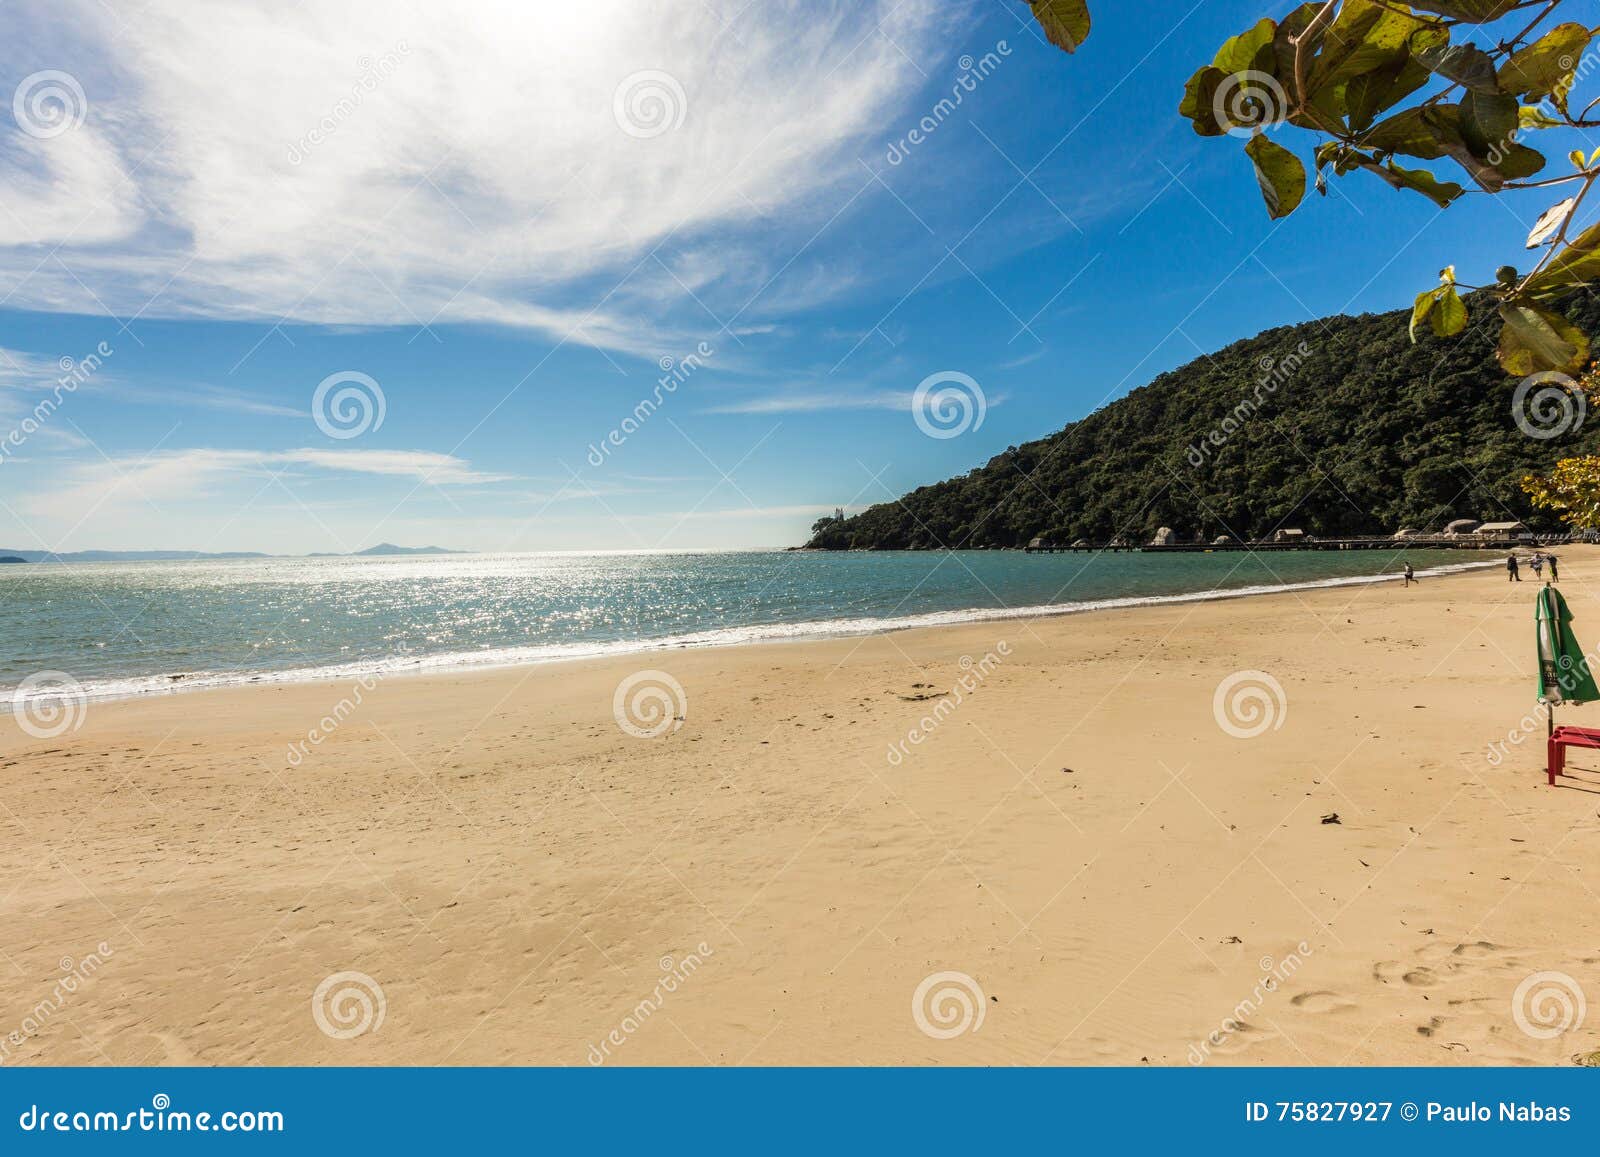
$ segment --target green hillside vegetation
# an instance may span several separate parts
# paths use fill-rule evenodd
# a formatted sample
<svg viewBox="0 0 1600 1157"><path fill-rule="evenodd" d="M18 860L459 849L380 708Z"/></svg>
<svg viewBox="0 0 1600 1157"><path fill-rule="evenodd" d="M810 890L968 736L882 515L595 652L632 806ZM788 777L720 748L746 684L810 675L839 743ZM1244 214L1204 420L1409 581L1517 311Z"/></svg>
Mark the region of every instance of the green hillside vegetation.
<svg viewBox="0 0 1600 1157"><path fill-rule="evenodd" d="M1224 535L1256 540L1288 527L1325 537L1389 534L1403 527L1439 531L1450 519L1523 520L1536 529L1560 529L1552 515L1532 509L1517 480L1593 443L1600 417L1565 425L1559 437L1535 438L1518 427L1512 407L1521 379L1508 376L1494 358L1499 326L1476 323L1494 313L1469 298L1475 324L1460 337L1441 341L1422 328L1414 345L1408 336L1409 311L1343 316L1270 330L1178 368L1046 438L1009 448L981 467L842 520L819 520L810 546L826 549L1007 548L1025 546L1031 539L1148 542L1160 526L1172 527L1183 540ZM1588 297L1563 306L1585 332L1600 330L1600 304ZM1533 414L1528 421L1539 431L1562 425L1557 418Z"/></svg>

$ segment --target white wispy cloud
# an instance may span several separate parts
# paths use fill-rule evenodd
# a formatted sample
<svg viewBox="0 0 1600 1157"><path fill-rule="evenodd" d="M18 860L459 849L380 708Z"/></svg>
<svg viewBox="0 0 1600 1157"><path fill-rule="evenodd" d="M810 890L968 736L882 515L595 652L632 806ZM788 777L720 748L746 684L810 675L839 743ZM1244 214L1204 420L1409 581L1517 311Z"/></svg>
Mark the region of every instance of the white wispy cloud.
<svg viewBox="0 0 1600 1157"><path fill-rule="evenodd" d="M296 470L393 477L438 487L513 481L517 476L474 470L467 461L449 454L404 450L306 448L275 451L195 448L159 452L144 456L90 460L62 472L61 481L26 496L22 504L27 511L56 523L75 524L93 512L106 513L139 502L157 509L200 501L215 505L219 493L232 482L254 480L255 490Z"/></svg>
<svg viewBox="0 0 1600 1157"><path fill-rule="evenodd" d="M12 308L366 325L478 320L534 329L595 345L643 351L661 340L666 303L721 290L736 304L760 287L819 222L804 213L819 193L854 173L853 154L922 81L914 61L944 14L934 0L762 0L483 2L434 6L362 0L299 7L249 0L210 4L198 19L189 0L154 0L133 12L92 0L26 0L9 8L0 61L11 78L48 68L71 72L88 98L84 123L48 140L16 134L0 154L0 264ZM644 83L633 117L665 116L677 126L655 136L620 129L613 101L628 78L653 70L671 78Z"/></svg>
<svg viewBox="0 0 1600 1157"><path fill-rule="evenodd" d="M703 412L715 414L770 414L872 409L894 411L907 411L911 409L912 391L849 392L845 391L813 392L786 392L728 402L706 408Z"/></svg>

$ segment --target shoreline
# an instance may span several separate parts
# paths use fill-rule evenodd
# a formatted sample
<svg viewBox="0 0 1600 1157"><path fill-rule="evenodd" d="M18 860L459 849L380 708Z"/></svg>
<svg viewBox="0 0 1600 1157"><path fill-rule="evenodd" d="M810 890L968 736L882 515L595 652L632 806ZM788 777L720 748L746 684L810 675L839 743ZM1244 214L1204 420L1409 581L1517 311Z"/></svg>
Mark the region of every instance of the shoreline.
<svg viewBox="0 0 1600 1157"><path fill-rule="evenodd" d="M65 695L54 687L18 698L12 688L0 693L0 716L70 697L89 702L141 701L189 693L261 686L278 687L356 680L441 676L478 671L496 671L669 652L780 643L803 643L991 622L1066 617L1105 611L1192 604L1399 581L1399 573L1381 573L1160 595L1119 597L1021 607L971 608L878 619L813 620L719 628L652 639L560 644L375 660L270 671L204 672L161 672L136 676L74 679L75 687ZM1415 572L1419 578L1434 578L1498 567L1497 559L1432 566Z"/></svg>

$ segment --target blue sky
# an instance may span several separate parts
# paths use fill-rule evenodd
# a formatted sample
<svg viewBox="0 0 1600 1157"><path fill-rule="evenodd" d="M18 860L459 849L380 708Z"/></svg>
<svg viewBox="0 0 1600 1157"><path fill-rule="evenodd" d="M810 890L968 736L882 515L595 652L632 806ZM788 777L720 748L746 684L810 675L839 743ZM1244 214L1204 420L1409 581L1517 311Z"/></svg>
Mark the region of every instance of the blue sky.
<svg viewBox="0 0 1600 1157"><path fill-rule="evenodd" d="M790 546L834 506L856 509L979 465L1008 445L1044 435L1199 354L1280 323L1406 305L1449 262L1477 281L1512 254L1549 197L1467 197L1445 213L1356 173L1276 225L1266 215L1240 141L1201 140L1175 112L1185 78L1228 36L1275 7L1258 0L1096 5L1094 38L1073 58L1043 44L1018 3L724 3L483 6L466 19L395 5L220 5L201 23L179 2L118 11L93 1L7 6L0 81L19 90L0 144L0 443L55 387L62 359L92 366L43 421L0 453L0 546L61 549L355 550L383 541L489 550ZM984 396L983 419L955 437L930 437L911 411L917 385L936 374L965 374ZM339 374L323 400L346 388L382 400L382 422L313 420L318 384ZM907 136L967 75L959 106L914 145ZM23 99L43 87L66 123ZM672 389L660 389L663 359L680 368Z"/></svg>

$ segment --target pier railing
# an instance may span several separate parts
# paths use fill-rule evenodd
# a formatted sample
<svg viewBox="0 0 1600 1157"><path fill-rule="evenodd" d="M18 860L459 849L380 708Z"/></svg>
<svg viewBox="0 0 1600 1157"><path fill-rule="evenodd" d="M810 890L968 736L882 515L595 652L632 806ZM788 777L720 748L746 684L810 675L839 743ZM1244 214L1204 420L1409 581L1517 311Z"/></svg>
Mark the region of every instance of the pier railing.
<svg viewBox="0 0 1600 1157"><path fill-rule="evenodd" d="M1063 544L1053 543L1030 544L1025 548L1028 553L1090 553L1105 552L1182 553L1244 551L1258 552L1275 551L1402 550L1413 549L1504 550L1562 545L1572 541L1571 535L1527 535L1516 537L1494 537L1474 535L1417 535L1400 538L1388 537L1305 538L1280 541L1271 540L1200 543L1178 543L1162 545L1116 542Z"/></svg>

